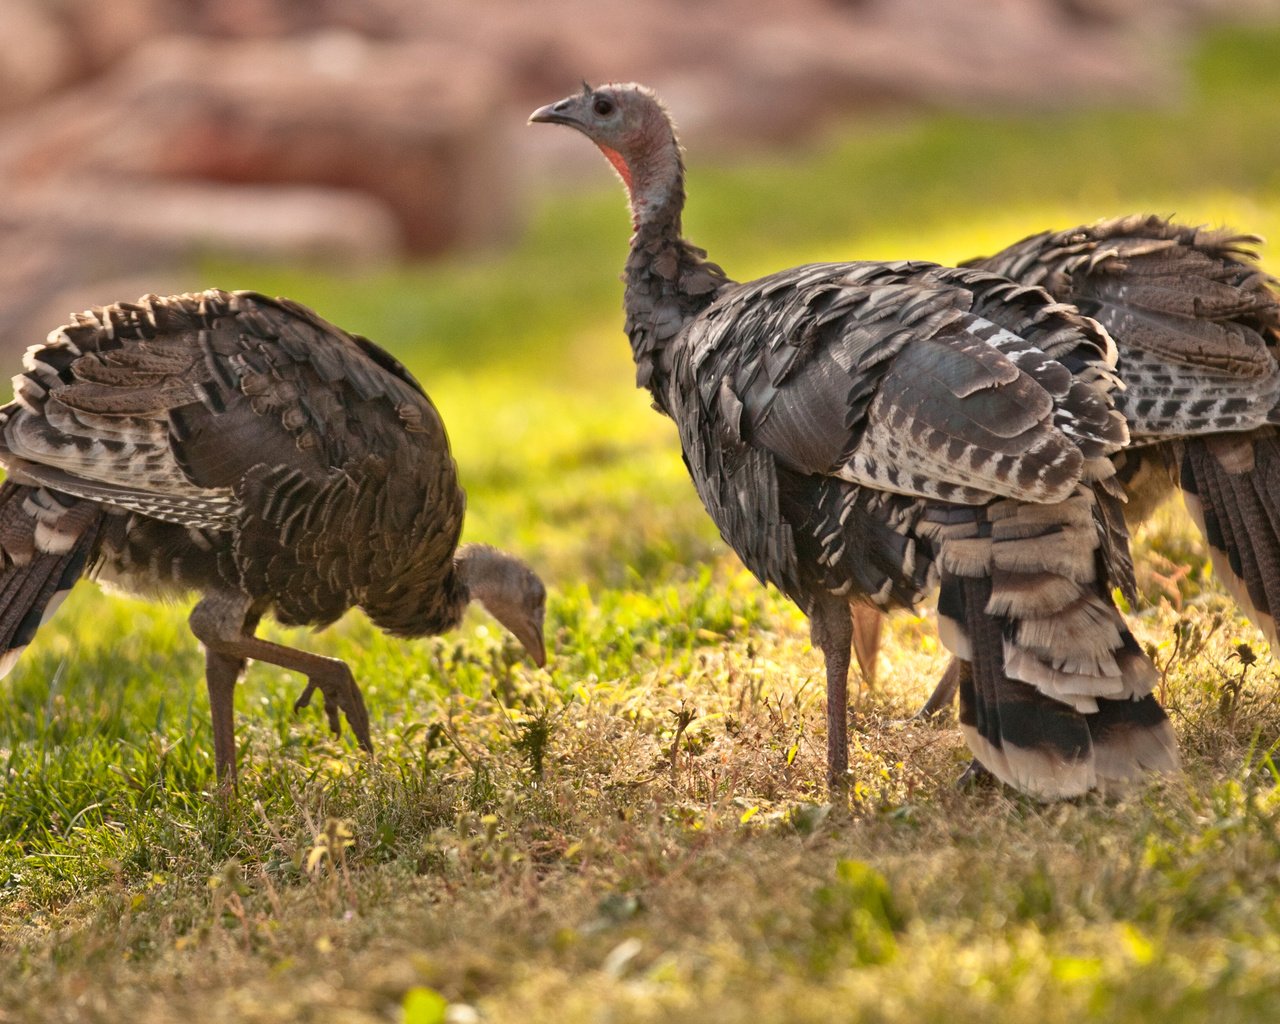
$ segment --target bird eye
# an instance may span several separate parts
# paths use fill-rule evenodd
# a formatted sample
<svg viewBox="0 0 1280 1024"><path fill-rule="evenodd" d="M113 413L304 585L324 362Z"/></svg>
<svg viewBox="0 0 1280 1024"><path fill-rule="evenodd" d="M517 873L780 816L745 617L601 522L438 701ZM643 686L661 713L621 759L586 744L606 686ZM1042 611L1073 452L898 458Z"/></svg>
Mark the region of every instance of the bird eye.
<svg viewBox="0 0 1280 1024"><path fill-rule="evenodd" d="M613 112L615 105L611 99L602 96L596 98L593 104L593 110L599 116L603 117L607 116Z"/></svg>

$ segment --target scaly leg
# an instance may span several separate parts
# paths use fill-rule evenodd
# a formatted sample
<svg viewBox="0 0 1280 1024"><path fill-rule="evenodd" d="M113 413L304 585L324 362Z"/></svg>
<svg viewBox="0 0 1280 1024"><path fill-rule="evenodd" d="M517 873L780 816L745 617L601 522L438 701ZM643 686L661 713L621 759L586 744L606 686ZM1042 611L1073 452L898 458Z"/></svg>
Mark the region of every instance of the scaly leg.
<svg viewBox="0 0 1280 1024"><path fill-rule="evenodd" d="M816 602L811 614L811 633L814 644L822 650L826 663L828 784L833 791L845 787L848 781L848 704L847 683L852 635L852 617L847 601L833 595L825 595Z"/></svg>
<svg viewBox="0 0 1280 1024"><path fill-rule="evenodd" d="M219 789L225 793L235 788L237 783L236 747L234 731L234 689L246 666L245 660L217 653L211 648L206 648L206 679L209 695L212 718L216 773Z"/></svg>
<svg viewBox="0 0 1280 1024"><path fill-rule="evenodd" d="M917 721L928 721L953 703L959 683L962 667L961 661L953 656L935 689L922 708L912 718Z"/></svg>
<svg viewBox="0 0 1280 1024"><path fill-rule="evenodd" d="M294 705L295 711L307 706L316 689L321 692L329 725L335 735L340 735L340 712L344 713L360 746L368 751L372 751L368 714L359 688L348 666L339 660L295 650L252 636L252 629L258 620L255 614L250 625L252 599L241 593L218 592L206 596L194 607L189 621L192 631L211 653L230 660L254 659L302 673L308 677L307 685ZM211 699L214 684L210 682Z"/></svg>

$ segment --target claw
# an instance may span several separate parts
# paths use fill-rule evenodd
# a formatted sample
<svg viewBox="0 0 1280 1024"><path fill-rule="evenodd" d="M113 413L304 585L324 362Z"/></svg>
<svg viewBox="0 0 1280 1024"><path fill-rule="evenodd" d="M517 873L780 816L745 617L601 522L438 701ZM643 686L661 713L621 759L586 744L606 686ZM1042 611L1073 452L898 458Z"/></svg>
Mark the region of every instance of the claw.
<svg viewBox="0 0 1280 1024"><path fill-rule="evenodd" d="M318 690L321 695L324 710L330 731L335 737L341 735L341 722L344 715L360 747L369 752L373 751L368 714L359 688L353 679L337 686L329 686L310 678L306 686L293 705L295 713L309 706L313 695Z"/></svg>
<svg viewBox="0 0 1280 1024"><path fill-rule="evenodd" d="M962 678L970 670L968 663L952 658L933 692L923 707L909 720L913 722L924 723L931 721L951 707Z"/></svg>
<svg viewBox="0 0 1280 1024"><path fill-rule="evenodd" d="M372 754L373 748L370 732L368 714L359 688L353 685L353 700L351 706L345 709L347 720L361 748Z"/></svg>
<svg viewBox="0 0 1280 1024"><path fill-rule="evenodd" d="M309 679L307 684L300 696L296 699L293 705L293 710L295 714L299 712L310 705L312 696L317 689L317 684Z"/></svg>
<svg viewBox="0 0 1280 1024"><path fill-rule="evenodd" d="M955 783L956 788L967 788L992 785L995 781L994 777L990 771L975 758L971 760L969 764L961 775L957 779Z"/></svg>

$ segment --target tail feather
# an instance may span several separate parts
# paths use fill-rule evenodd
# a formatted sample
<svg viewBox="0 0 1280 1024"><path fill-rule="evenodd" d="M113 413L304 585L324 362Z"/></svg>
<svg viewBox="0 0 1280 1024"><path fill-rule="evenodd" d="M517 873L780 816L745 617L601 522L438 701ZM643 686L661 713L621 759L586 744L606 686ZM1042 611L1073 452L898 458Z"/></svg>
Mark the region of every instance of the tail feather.
<svg viewBox="0 0 1280 1024"><path fill-rule="evenodd" d="M1274 615L1280 596L1280 542L1258 492L1252 473L1228 477L1241 528L1250 541L1249 547L1255 576L1249 576L1249 588L1255 604L1266 609L1268 614Z"/></svg>
<svg viewBox="0 0 1280 1024"><path fill-rule="evenodd" d="M1280 538L1280 471L1280 440L1274 437L1261 437L1254 440L1253 445L1254 464L1261 469L1250 474L1252 482L1267 515L1271 530Z"/></svg>
<svg viewBox="0 0 1280 1024"><path fill-rule="evenodd" d="M980 762L1002 781L1040 799L1062 799L1137 778L1148 770L1167 770L1177 765L1169 723L1151 693L1158 676L1109 598L1114 567L1106 552L1125 539L1097 509L1097 493L1083 487L1060 505L1027 506L1011 501L970 509L964 515L954 509L930 523L939 547L941 586L938 608L941 635L946 646L965 663L960 670L960 721L967 743Z"/></svg>
<svg viewBox="0 0 1280 1024"><path fill-rule="evenodd" d="M84 572L93 558L104 513L98 506L39 488L9 482L0 485L0 541L3 563L0 573L0 677L4 676Z"/></svg>
<svg viewBox="0 0 1280 1024"><path fill-rule="evenodd" d="M1200 479L1218 515L1220 524L1226 524L1223 533L1229 544L1227 552L1229 565L1233 574L1241 580L1250 603L1264 612L1268 610L1261 568L1255 553L1255 548L1248 530L1243 512L1239 505L1232 482L1226 474L1217 472L1212 463L1213 456L1200 445L1194 445L1193 449L1202 461Z"/></svg>
<svg viewBox="0 0 1280 1024"><path fill-rule="evenodd" d="M40 599L60 577L58 556L35 555L30 562L23 566L9 568L0 579L0 650L7 650L16 636L20 625L31 610L40 603Z"/></svg>
<svg viewBox="0 0 1280 1024"><path fill-rule="evenodd" d="M1086 717L1094 752L1094 765L1098 788L1103 790L1121 789L1137 781L1147 772L1173 773L1179 768L1176 740L1170 721L1153 695L1149 694L1138 700L1099 700L1099 712Z"/></svg>
<svg viewBox="0 0 1280 1024"><path fill-rule="evenodd" d="M951 590L958 593L960 609L973 660L962 664L960 672L960 726L972 753L1001 781L1040 799L1058 799L1081 795L1096 786L1091 737L1084 715L1069 705L1049 697L1033 687L1008 678L1004 669L1000 624L983 610L990 593L990 580L954 578Z"/></svg>
<svg viewBox="0 0 1280 1024"><path fill-rule="evenodd" d="M1242 610L1266 634L1273 647L1277 646L1276 614L1280 611L1280 445L1264 433L1208 439L1190 438L1181 444L1180 482L1185 503L1208 543L1216 574Z"/></svg>
<svg viewBox="0 0 1280 1024"><path fill-rule="evenodd" d="M61 575L57 570L54 557L37 555L25 566L11 568L5 571L4 588L0 595L0 601L4 610L0 617L0 677L8 673L16 663L38 627L40 617L56 592L56 585ZM29 625L33 615L37 620L34 626Z"/></svg>

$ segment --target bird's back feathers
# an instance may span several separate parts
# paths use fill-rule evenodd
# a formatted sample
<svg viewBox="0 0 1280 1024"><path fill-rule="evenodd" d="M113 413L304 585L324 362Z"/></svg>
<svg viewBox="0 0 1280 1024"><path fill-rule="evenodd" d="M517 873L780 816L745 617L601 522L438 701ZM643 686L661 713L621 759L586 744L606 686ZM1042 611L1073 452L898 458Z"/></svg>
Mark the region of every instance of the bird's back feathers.
<svg viewBox="0 0 1280 1024"><path fill-rule="evenodd" d="M442 421L424 391L399 362L367 340L341 331L300 305L251 293L214 291L141 300L86 311L27 353L12 403L0 411L0 455L13 481L74 506L100 507L107 518L91 547L105 577L147 593L216 587L243 588L289 623L324 624L356 604L396 633L435 633L455 623L467 598L453 572L452 557L461 530L464 502Z"/></svg>

